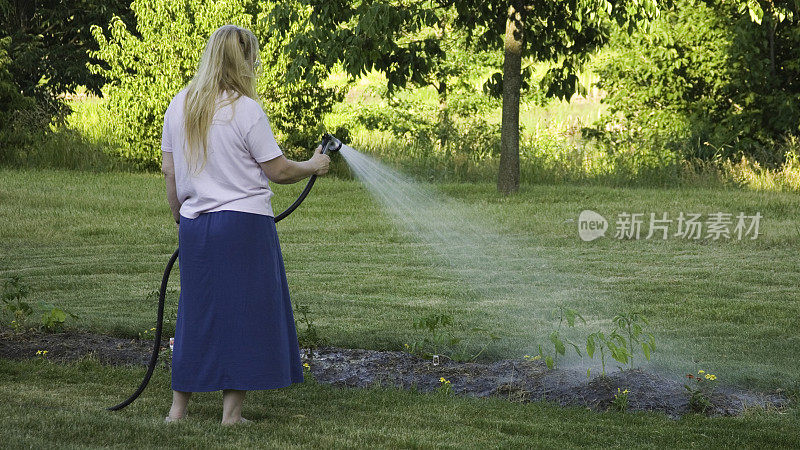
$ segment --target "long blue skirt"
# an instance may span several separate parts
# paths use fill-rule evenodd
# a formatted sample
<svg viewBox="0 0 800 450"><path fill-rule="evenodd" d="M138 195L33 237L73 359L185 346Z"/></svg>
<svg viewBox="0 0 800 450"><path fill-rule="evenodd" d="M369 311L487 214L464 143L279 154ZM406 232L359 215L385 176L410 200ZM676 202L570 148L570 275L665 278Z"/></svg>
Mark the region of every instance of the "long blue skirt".
<svg viewBox="0 0 800 450"><path fill-rule="evenodd" d="M284 266L273 217L238 211L218 211L201 214L193 220L182 216L179 227L179 252L180 292L172 361L172 389L185 392L206 392L226 389L253 390L276 389L304 381L297 337Z"/></svg>

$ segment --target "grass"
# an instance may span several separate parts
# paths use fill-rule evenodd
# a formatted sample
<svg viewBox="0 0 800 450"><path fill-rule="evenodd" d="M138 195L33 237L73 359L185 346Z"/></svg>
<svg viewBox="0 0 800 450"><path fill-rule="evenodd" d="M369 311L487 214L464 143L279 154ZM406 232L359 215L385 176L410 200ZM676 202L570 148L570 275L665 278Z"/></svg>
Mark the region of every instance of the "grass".
<svg viewBox="0 0 800 450"><path fill-rule="evenodd" d="M301 208L278 227L294 301L309 305L320 331L337 346L400 350L415 337L412 320L427 313L449 311L464 325L485 327L502 333L505 339L489 346L485 357L517 357L533 353L553 327L546 314L561 302L577 308L593 325L606 323L617 311L640 310L652 320L659 342L658 367L678 374L700 368L716 370L722 379L761 388L797 387L800 373L792 369L800 356L796 319L800 312L800 271L795 261L800 239L797 219L800 205L797 195L720 189L620 189L573 186L529 185L516 196L501 197L490 184L440 184L433 187L465 204L498 230L548 261L565 291L553 286L533 286L528 303L498 302L503 308L493 307L425 249L422 243L396 229L362 185L349 180L323 179ZM80 315L71 326L132 337L153 325L156 298L149 294L158 287L164 265L177 244L175 225L171 223L162 178L149 174L1 170L0 175L0 243L0 278L17 274L32 287L31 301L46 300ZM573 220L582 209L593 209L613 221L619 212L715 212L759 211L764 217L761 236L756 241L623 241L608 239L585 243L578 239ZM302 185L276 186L275 210L282 210L296 197ZM176 269L170 282L170 314L174 314L179 283Z"/></svg>
<svg viewBox="0 0 800 450"><path fill-rule="evenodd" d="M457 333L477 350L485 344L469 331L470 326L482 326L503 336L481 355L487 360L535 354L554 326L550 311L561 304L578 309L590 323L572 333L578 341L620 312L641 311L650 318L659 347L649 368L676 377L701 368L718 374L720 381L759 390L784 389L796 398L800 389L800 337L797 332L800 234L797 156L781 171L768 171L746 161L716 167L664 166L650 173L622 165L572 139L576 125L597 117L599 102L523 108L522 188L518 194L503 198L495 190L496 160L489 157L477 162L462 154L448 157L411 147L385 134L354 130L356 147L384 157L423 180L482 180L469 183L437 182L426 187L457 200L474 215L462 218L478 222L545 260L550 268L548 277L536 272L522 274L521 282L530 283L530 297L485 297L416 238L400 231L362 185L347 178L343 160L333 161L343 178L322 178L301 208L278 226L293 302L308 305L320 333L336 346L397 350L419 338L411 321L427 314L449 312L463 328ZM600 414L543 404L516 405L497 399L440 398L390 389L341 390L309 382L286 389L252 394L245 413L262 423L237 431L218 428L218 395L199 395L191 411L194 420L170 429L160 423L168 405L169 374L160 370L141 400L119 415L101 409L116 402L138 383L142 369L103 367L91 359L73 364L0 361L0 413L5 418L0 439L24 446L173 446L468 447L593 446L682 447L714 445L797 447L798 408L782 413L754 411L735 419L686 418L676 422L654 414ZM68 128L57 130L43 144L30 146L18 157L20 169L0 168L0 280L18 274L31 288L30 303L43 300L80 315L67 326L133 338L153 326L160 273L178 243L160 175L103 171L127 169L100 151L108 146L96 98L78 102ZM756 241L621 241L609 238L587 243L578 240L574 221L583 208L597 211L613 222L618 213L740 212L763 214L762 235ZM173 333L179 281L175 267L168 292L166 334ZM299 194L303 185L275 186L274 209L280 212ZM487 271L511 270L494 261ZM434 99L420 89L411 95L430 100ZM331 117L332 122L347 120L341 111ZM82 171L41 169L37 167L78 169Z"/></svg>
<svg viewBox="0 0 800 450"><path fill-rule="evenodd" d="M134 404L121 412L109 413L103 409L123 397L120 387L135 386L144 370L103 366L90 358L68 365L58 365L43 361L14 362L0 361L0 413L4 417L0 439L14 446L44 448L118 446L132 448L169 447L300 448L510 448L596 447L684 448L726 445L739 447L760 444L772 448L790 448L799 445L800 425L796 412L784 415L753 410L741 418L710 419L692 415L675 422L657 414L596 413L577 408L563 408L543 403L518 404L499 399L476 399L425 394L378 386L367 389L343 389L317 384L312 380L283 389L248 393L243 415L258 422L238 429L219 426L221 398L220 393L194 394L186 423L162 424L168 405L169 373L158 369L148 389Z"/></svg>
<svg viewBox="0 0 800 450"><path fill-rule="evenodd" d="M582 137L581 129L592 125L608 108L601 100L605 94L593 86L598 76L590 71L581 75L583 86L590 86L586 98L575 95L570 102L551 99L542 105L534 101L524 101L520 106L520 177L523 183L575 183L606 186L739 186L760 190L800 191L800 165L797 154L800 143L790 138L775 151L785 151L787 162L779 168L765 168L751 161L684 161L674 152L646 142L619 144L610 152L600 144ZM324 124L328 130L349 129L352 147L388 160L408 173L424 180L443 182L479 182L496 179L499 162L501 109L500 101L496 101L477 120L472 116L456 120L448 146L441 149L435 141L425 138L427 127L421 125L401 136L391 130L367 130L357 117L365 106L382 109L388 120L394 117L387 103L379 94L385 87L386 79L374 71L360 78L351 88L345 101L335 106L333 112L325 116ZM417 106L416 118L430 125L437 122L438 98L434 87L428 87L397 91L397 97ZM469 81L479 98L483 78L477 77ZM536 79L544 75L547 64L535 64ZM344 79L341 73L335 75L333 84L344 85Z"/></svg>
<svg viewBox="0 0 800 450"><path fill-rule="evenodd" d="M798 252L800 199L794 194L701 188L662 189L548 185L524 185L519 195L500 197L492 184L432 184L430 188L465 204L502 233L539 253L567 280L586 284L574 292L596 292L596 302L581 295L565 303L578 307L591 324L602 323L621 310L640 310L651 319L659 346L653 369L675 374L702 368L715 371L721 382L768 390L779 387L797 393L800 377L794 366L800 357L797 318L800 312ZM685 447L714 444L796 446L799 433L796 407L783 414L754 411L736 420L689 417L676 422L654 414L603 414L542 404L519 405L493 399L445 399L389 389L341 390L311 383L252 395L245 412L262 423L239 431L217 428L219 399L213 394L199 396L191 411L194 420L170 429L159 423L168 408L168 372L160 372L142 399L120 415L103 412L137 384L142 369L104 367L90 360L70 365L0 361L0 413L5 417L0 439L26 446L193 445L388 447L593 446ZM309 305L320 332L336 346L396 350L418 338L411 326L412 320L427 313L451 312L458 323L483 326L504 336L481 356L491 359L532 354L553 327L543 308L500 303L490 308L453 271L436 260L420 242L396 229L362 185L350 180L327 178L320 181L302 207L278 227L293 301ZM164 265L178 242L167 206L162 178L153 174L0 169L0 279L16 274L33 289L29 301L45 300L80 315L67 326L134 338L154 323L155 300L150 293L158 287ZM573 223L581 209L592 209L612 220L618 212L759 211L765 218L759 240L722 242L579 240ZM286 208L303 186L276 186L275 211ZM171 279L167 318L174 317L179 282L176 268Z"/></svg>

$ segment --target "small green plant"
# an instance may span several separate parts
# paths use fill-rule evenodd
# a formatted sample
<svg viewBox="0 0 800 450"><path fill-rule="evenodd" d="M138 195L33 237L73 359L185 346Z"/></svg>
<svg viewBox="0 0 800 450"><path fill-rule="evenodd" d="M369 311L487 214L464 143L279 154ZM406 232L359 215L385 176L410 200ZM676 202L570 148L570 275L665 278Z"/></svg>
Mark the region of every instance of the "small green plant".
<svg viewBox="0 0 800 450"><path fill-rule="evenodd" d="M459 343L461 339L453 335L450 331L445 329L453 324L453 317L448 314L433 314L415 319L412 326L414 330L421 330L427 333L420 339L416 340L410 345L406 344L405 347L409 352L423 358L430 358L435 354L444 354L446 351L446 347L453 347Z"/></svg>
<svg viewBox="0 0 800 450"><path fill-rule="evenodd" d="M439 378L440 385L436 389L438 393L445 396L449 396L453 394L452 385L451 387L451 382L443 377Z"/></svg>
<svg viewBox="0 0 800 450"><path fill-rule="evenodd" d="M703 370L699 370L698 375L686 374L688 381L684 386L690 394L689 405L690 409L694 412L701 413L706 413L712 407L711 398L716 388L716 375L707 372Z"/></svg>
<svg viewBox="0 0 800 450"><path fill-rule="evenodd" d="M605 376L606 358L606 353L615 360L623 364L627 364L630 356L625 343L625 339L622 335L618 334L616 330L612 330L612 332L608 334L598 331L587 336L586 350L589 357L592 358L596 351L599 350L601 355L601 376ZM587 377L589 377L591 369L587 369Z"/></svg>
<svg viewBox="0 0 800 450"><path fill-rule="evenodd" d="M478 352L474 353L470 351L461 338L456 336L452 330L455 322L451 314L432 314L415 319L412 326L416 330L422 330L425 334L422 338L415 341L411 344L404 344L405 351L423 358L429 359L436 355L444 356L455 361L475 361L490 344L488 339L497 340L501 337L486 328L474 327L470 330L480 335L486 342Z"/></svg>
<svg viewBox="0 0 800 450"><path fill-rule="evenodd" d="M154 338L156 329L157 328L153 327L152 328L144 330L143 332L138 333L140 341L141 340L149 340Z"/></svg>
<svg viewBox="0 0 800 450"><path fill-rule="evenodd" d="M644 355L649 362L651 353L656 350L654 334L644 331L644 326L650 324L645 316L636 312L619 314L614 317L613 321L616 325L619 332L627 337L627 341L623 343L627 350L629 368L633 368L633 358L636 346L641 348Z"/></svg>
<svg viewBox="0 0 800 450"><path fill-rule="evenodd" d="M165 291L164 319L164 323L168 324L176 321L178 304L179 290L170 288ZM145 295L145 300L156 305L158 304L160 292L159 290L152 290Z"/></svg>
<svg viewBox="0 0 800 450"><path fill-rule="evenodd" d="M24 331L28 319L35 311L29 302L25 300L29 293L29 287L21 281L19 275L15 275L4 281L1 299L3 303L3 310L11 314L13 318L10 323L11 327L17 332ZM42 314L40 322L41 329L50 332L55 332L63 330L64 324L68 315L74 318L79 318L76 315L40 300L38 307Z"/></svg>
<svg viewBox="0 0 800 450"><path fill-rule="evenodd" d="M575 326L576 318L581 320L585 324L587 323L582 316L574 310L560 306L557 312L559 320L557 328L549 335L549 340L553 347L552 351L543 347L540 343L538 347L540 358L544 360L549 369L553 369L557 363L559 355L564 356L566 352L566 345L573 347L577 354L582 357L580 349L577 345L568 339L562 337L560 334L562 328L565 324L571 328Z"/></svg>
<svg viewBox="0 0 800 450"><path fill-rule="evenodd" d="M306 305L295 302L295 322L298 338L299 346L305 348L313 349L326 344L327 340L320 336L317 328L314 323L314 319L310 315L310 308ZM313 356L313 352L309 352L309 357ZM300 327L304 324L304 329Z"/></svg>
<svg viewBox="0 0 800 450"><path fill-rule="evenodd" d="M610 356L619 363L627 365L633 369L633 356L637 348L641 348L645 358L648 362L656 348L654 334L644 331L644 325L649 325L647 318L639 313L623 313L615 316L612 320L614 327L610 332L597 331L587 336L586 347L587 354L591 359L599 349L601 356L601 376L605 376L606 355ZM591 369L587 369L587 377L589 377Z"/></svg>
<svg viewBox="0 0 800 450"><path fill-rule="evenodd" d="M623 390L618 387L610 406L610 410L621 412L626 412L628 408L628 399L629 391L627 388Z"/></svg>
<svg viewBox="0 0 800 450"><path fill-rule="evenodd" d="M160 347L158 360L159 362L159 367L166 370L171 370L172 356L173 352L169 345Z"/></svg>
<svg viewBox="0 0 800 450"><path fill-rule="evenodd" d="M306 380L313 380L315 379L312 370L311 372L311 367L309 363L307 362L303 364L303 375Z"/></svg>
<svg viewBox="0 0 800 450"><path fill-rule="evenodd" d="M33 313L33 309L29 303L23 299L29 294L29 287L20 281L19 275L15 275L4 281L2 295L3 309L11 314L13 318L10 325L16 332L23 331L27 317Z"/></svg>
<svg viewBox="0 0 800 450"><path fill-rule="evenodd" d="M46 303L42 301L39 302L39 307L43 313L41 317L41 325L43 329L49 332L59 332L63 330L67 315L77 320L78 316L70 312Z"/></svg>

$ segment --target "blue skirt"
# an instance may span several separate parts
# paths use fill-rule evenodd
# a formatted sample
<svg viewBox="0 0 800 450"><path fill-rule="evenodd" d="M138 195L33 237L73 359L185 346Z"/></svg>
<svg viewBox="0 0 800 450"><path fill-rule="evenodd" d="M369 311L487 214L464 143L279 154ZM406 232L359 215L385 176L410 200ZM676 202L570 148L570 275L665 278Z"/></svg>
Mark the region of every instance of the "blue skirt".
<svg viewBox="0 0 800 450"><path fill-rule="evenodd" d="M305 381L284 266L273 216L227 210L200 214L195 220L181 216L179 228L179 252L180 292L172 364L172 389L185 392L206 392L226 389L253 390L276 389Z"/></svg>

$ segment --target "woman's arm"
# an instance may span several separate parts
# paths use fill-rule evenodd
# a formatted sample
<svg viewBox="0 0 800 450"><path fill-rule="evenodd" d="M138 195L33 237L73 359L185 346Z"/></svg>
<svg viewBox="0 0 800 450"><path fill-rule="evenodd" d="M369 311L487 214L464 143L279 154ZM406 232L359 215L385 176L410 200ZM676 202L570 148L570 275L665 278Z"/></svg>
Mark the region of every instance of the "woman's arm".
<svg viewBox="0 0 800 450"><path fill-rule="evenodd" d="M326 155L321 153L323 148L319 146L312 157L306 161L299 162L288 159L283 155L264 162L259 163L264 173L270 181L280 184L289 184L294 183L312 175L323 175L328 172L330 158Z"/></svg>
<svg viewBox="0 0 800 450"><path fill-rule="evenodd" d="M180 210L181 204L178 199L177 194L173 156L171 152L162 152L162 172L165 176L165 182L166 186L167 198L174 220L178 223L180 219Z"/></svg>

